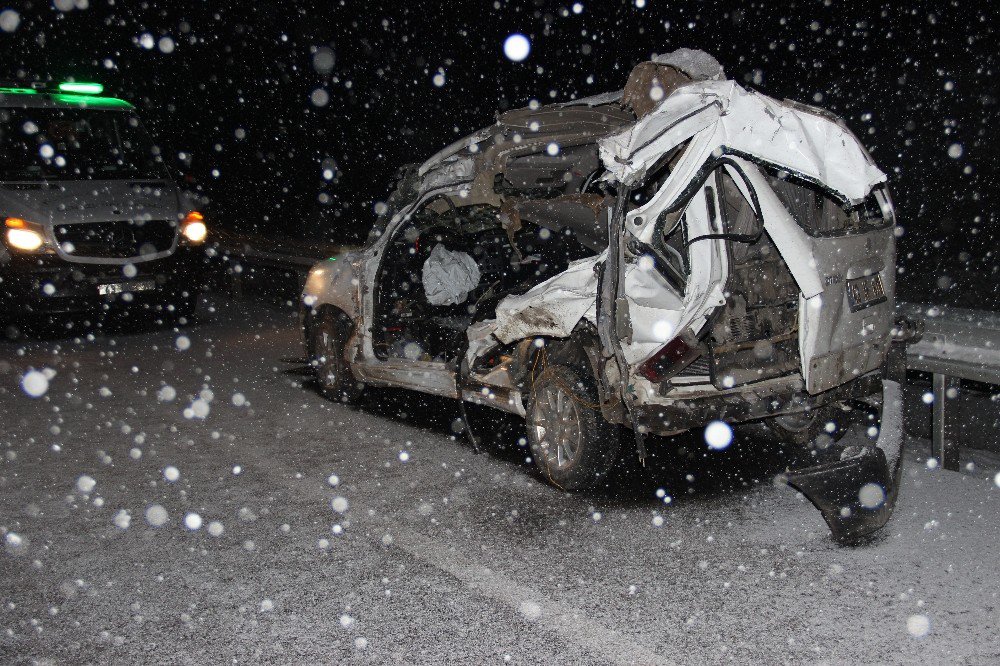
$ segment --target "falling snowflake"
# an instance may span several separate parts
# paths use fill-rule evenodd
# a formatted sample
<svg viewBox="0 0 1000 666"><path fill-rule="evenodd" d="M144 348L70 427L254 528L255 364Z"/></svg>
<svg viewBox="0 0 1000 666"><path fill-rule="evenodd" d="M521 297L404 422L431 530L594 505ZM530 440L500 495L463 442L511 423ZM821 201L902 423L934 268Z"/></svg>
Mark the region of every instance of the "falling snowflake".
<svg viewBox="0 0 1000 666"><path fill-rule="evenodd" d="M706 427L704 433L704 438L710 449L715 450L722 450L727 448L731 444L733 437L733 432L731 426L724 422L716 420L709 423Z"/></svg>
<svg viewBox="0 0 1000 666"><path fill-rule="evenodd" d="M524 35L519 33L515 33L508 36L504 42L503 49L505 56L512 61L516 62L520 62L526 59L530 53L531 47L530 40Z"/></svg>
<svg viewBox="0 0 1000 666"><path fill-rule="evenodd" d="M76 482L76 486L79 491L83 493L89 493L96 487L96 482L90 475L81 475Z"/></svg>
<svg viewBox="0 0 1000 666"><path fill-rule="evenodd" d="M49 386L49 380L43 372L36 370L30 370L23 375L21 382L22 388L27 395L33 398L38 398L44 396L48 390Z"/></svg>

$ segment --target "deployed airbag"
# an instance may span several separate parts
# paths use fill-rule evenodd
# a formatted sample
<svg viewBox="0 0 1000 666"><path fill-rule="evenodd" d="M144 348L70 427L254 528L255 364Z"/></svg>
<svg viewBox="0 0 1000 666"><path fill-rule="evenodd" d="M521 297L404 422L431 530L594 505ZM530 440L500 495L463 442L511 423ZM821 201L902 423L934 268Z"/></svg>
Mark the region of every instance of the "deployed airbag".
<svg viewBox="0 0 1000 666"><path fill-rule="evenodd" d="M460 251L451 251L439 242L432 250L423 266L422 273L422 282L427 300L433 305L452 305L462 303L467 299L470 292L477 287L480 281L480 271L474 259L467 253Z"/></svg>

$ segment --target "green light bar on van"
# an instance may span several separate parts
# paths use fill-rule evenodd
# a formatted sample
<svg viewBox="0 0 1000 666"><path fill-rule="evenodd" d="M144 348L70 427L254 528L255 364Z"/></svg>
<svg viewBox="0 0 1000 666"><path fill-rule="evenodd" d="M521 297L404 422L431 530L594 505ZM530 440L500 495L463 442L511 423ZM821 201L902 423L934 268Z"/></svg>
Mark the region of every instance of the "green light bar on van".
<svg viewBox="0 0 1000 666"><path fill-rule="evenodd" d="M0 93L7 94L14 94L31 95L38 94L38 91L30 88L16 87L0 87Z"/></svg>
<svg viewBox="0 0 1000 666"><path fill-rule="evenodd" d="M82 94L87 95L100 95L104 89L103 85L99 83L81 82L63 82L58 85L59 91L66 93Z"/></svg>

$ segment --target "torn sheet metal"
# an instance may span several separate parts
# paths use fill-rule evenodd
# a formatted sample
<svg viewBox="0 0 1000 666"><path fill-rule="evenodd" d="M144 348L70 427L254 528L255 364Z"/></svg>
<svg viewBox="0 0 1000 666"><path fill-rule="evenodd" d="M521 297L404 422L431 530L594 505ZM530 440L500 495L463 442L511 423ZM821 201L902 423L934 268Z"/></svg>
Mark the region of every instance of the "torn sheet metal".
<svg viewBox="0 0 1000 666"><path fill-rule="evenodd" d="M482 129L468 136L459 139L436 153L424 162L418 169L418 175L422 177L432 169L447 159L456 155L460 152L469 148L485 140L498 131L497 126L492 126Z"/></svg>
<svg viewBox="0 0 1000 666"><path fill-rule="evenodd" d="M438 243L433 248L422 267L422 281L426 299L432 305L438 306L464 303L470 292L478 286L481 277L479 268L475 260L465 252L448 250L442 243Z"/></svg>
<svg viewBox="0 0 1000 666"><path fill-rule="evenodd" d="M851 542L867 536L883 527L892 515L899 489L903 438L903 388L897 381L883 380L882 414L878 438L874 446L859 426L854 425L838 444L844 453L839 460L792 471L786 474L786 481L805 495L821 512L836 540Z"/></svg>
<svg viewBox="0 0 1000 666"><path fill-rule="evenodd" d="M506 344L530 337L538 336L568 338L583 318L596 324L597 273L594 269L606 259L606 253L574 262L566 271L538 285L522 295L506 297L496 308L496 319L470 328L468 334L470 341L470 359L476 356L471 353L473 346L482 351L491 345L484 341L490 336ZM650 262L628 265L625 276L625 288L632 328L632 343L625 346L627 358L630 363L638 362L661 347L673 337L678 325L686 311L683 298L674 292L660 272Z"/></svg>
<svg viewBox="0 0 1000 666"><path fill-rule="evenodd" d="M679 48L669 53L654 55L651 61L657 64L670 66L678 70L695 81L714 80L719 81L727 79L722 66L716 58L704 51L697 49Z"/></svg>
<svg viewBox="0 0 1000 666"><path fill-rule="evenodd" d="M635 364L655 353L675 336L680 322L685 313L685 299L678 295L650 260L626 265L623 292L628 303L628 316L631 328L631 339L621 348L628 364Z"/></svg>
<svg viewBox="0 0 1000 666"><path fill-rule="evenodd" d="M537 285L522 295L513 295L505 298L497 305L494 335L500 342L507 343L534 336L568 337L582 318L596 323L597 273L594 268L605 259L606 253L572 262L565 271Z"/></svg>
<svg viewBox="0 0 1000 666"><path fill-rule="evenodd" d="M669 96L657 109L628 129L599 141L601 158L606 167L622 182L630 183L638 179L668 151L699 132L712 133L709 154L741 153L753 156L823 184L851 202L861 201L876 184L886 181L886 175L877 168L857 139L844 125L820 114L807 111L744 88L731 81L704 81L682 87Z"/></svg>
<svg viewBox="0 0 1000 666"><path fill-rule="evenodd" d="M454 155L435 165L422 175L422 179L419 188L421 192L428 192L447 187L452 187L459 184L471 182L477 174L474 156L468 155Z"/></svg>

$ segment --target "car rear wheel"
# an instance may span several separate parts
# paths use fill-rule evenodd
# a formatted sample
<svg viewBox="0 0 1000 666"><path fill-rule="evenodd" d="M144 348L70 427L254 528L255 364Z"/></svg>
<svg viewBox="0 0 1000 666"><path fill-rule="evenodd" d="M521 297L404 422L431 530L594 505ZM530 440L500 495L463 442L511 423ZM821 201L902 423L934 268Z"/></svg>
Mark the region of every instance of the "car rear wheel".
<svg viewBox="0 0 1000 666"><path fill-rule="evenodd" d="M528 438L535 464L548 481L559 488L572 491L588 489L607 483L617 461L620 447L618 427L607 422L600 413L596 387L589 374L564 365L548 365L534 382L526 410Z"/></svg>
<svg viewBox="0 0 1000 666"><path fill-rule="evenodd" d="M328 311L321 314L311 328L311 338L312 364L315 368L318 387L321 393L329 399L342 402L351 403L355 402L360 398L363 387L357 382L344 358L344 349L349 325L344 315L338 316Z"/></svg>

